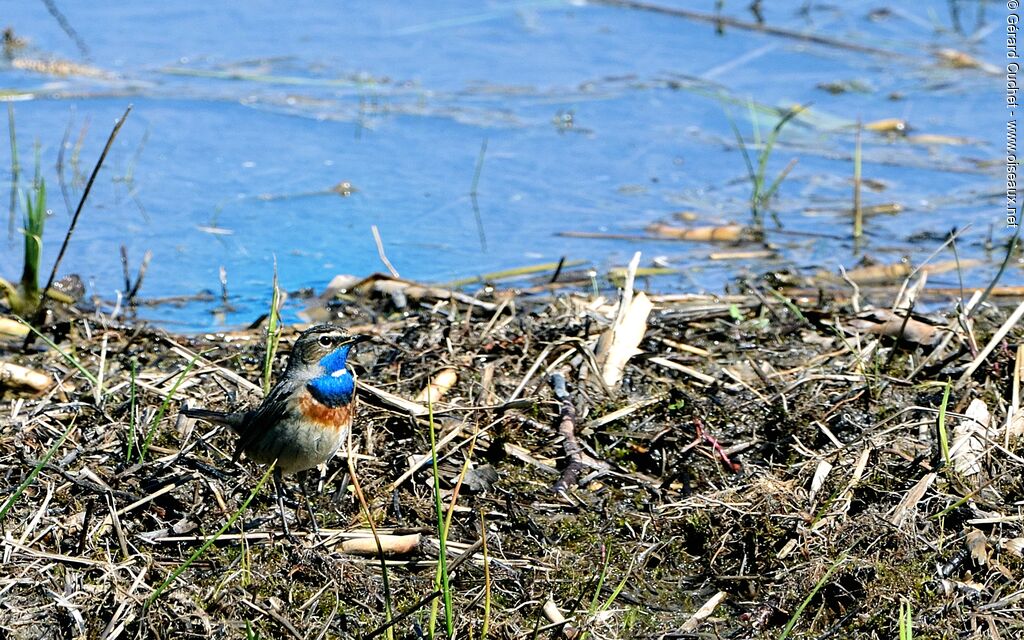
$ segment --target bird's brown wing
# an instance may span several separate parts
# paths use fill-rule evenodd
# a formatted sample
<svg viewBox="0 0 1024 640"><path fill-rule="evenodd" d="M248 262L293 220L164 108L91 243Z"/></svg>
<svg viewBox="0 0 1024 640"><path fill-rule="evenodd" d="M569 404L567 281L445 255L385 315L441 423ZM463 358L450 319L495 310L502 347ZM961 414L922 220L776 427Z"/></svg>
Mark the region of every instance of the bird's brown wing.
<svg viewBox="0 0 1024 640"><path fill-rule="evenodd" d="M239 432L240 438L233 456L233 461L237 462L243 452L256 442L271 428L277 423L286 417L288 409L288 399L298 385L281 379L275 386L259 406L247 413Z"/></svg>

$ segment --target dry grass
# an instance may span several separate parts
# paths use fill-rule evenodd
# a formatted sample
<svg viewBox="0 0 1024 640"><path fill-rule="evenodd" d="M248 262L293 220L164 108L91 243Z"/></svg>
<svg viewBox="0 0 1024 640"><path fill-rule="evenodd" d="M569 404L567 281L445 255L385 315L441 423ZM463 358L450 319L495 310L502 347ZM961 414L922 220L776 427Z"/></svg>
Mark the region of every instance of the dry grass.
<svg viewBox="0 0 1024 640"><path fill-rule="evenodd" d="M545 303L495 300L484 310L445 300L396 312L387 298L335 307L340 323L381 337L356 356L360 380L405 399L415 398L443 368L457 372L455 383L436 405L441 496L446 507L459 484L447 545L457 638L479 638L490 602L490 638L778 637L789 624L791 637L894 638L905 602L917 637L1019 637L1024 631L1016 604L1022 591L1021 468L1017 440L1005 431L1013 390L1021 328L1013 325L962 383L956 383L973 358L969 337L955 320L938 346L895 343L875 334L846 332L851 310L785 304L762 291L731 301L657 299L639 354L626 364L622 389L606 389L594 367L593 346L614 312L582 297L564 296ZM265 487L237 522L146 609L153 591L237 511L265 470L251 463L230 464L234 436L177 415L180 401L224 409L258 401L263 352L260 332L186 338L74 316L45 333L102 384L100 389L50 348L21 357L11 347L4 359L50 373L60 382L41 396L20 396L9 389L0 408L0 496L7 496L40 469L0 522L0 636L15 638L368 637L386 622L380 559L341 552L341 541L369 535L344 459L334 459L322 475L307 478L321 532L314 535L305 508L293 512L298 541L281 540L272 489ZM427 421L365 392L357 427L355 469L379 534L420 534L411 551L386 557L395 637L416 638L427 631L438 549ZM573 415L580 481L554 493L567 463L565 409L553 395L547 376L557 371L566 378ZM978 472L966 474L942 463L936 419L947 380L954 382L945 417L954 457L973 450ZM972 316L974 349L981 350L1010 312L985 307ZM990 426L968 428L962 416L974 399L982 399L993 416ZM153 426L152 442L141 462L138 451ZM41 459L67 430L51 460ZM569 620L552 625L554 607ZM295 335L284 331L282 352Z"/></svg>

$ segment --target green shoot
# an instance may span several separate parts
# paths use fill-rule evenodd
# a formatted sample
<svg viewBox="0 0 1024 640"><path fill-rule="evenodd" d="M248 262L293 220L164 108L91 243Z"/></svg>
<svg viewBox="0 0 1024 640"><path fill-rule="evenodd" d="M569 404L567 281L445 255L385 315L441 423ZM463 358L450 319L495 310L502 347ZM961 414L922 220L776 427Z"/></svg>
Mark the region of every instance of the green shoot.
<svg viewBox="0 0 1024 640"><path fill-rule="evenodd" d="M768 288L767 290L772 296L776 298L784 304L790 312L806 325L811 325L810 321L804 315L798 306L790 299L773 288Z"/></svg>
<svg viewBox="0 0 1024 640"><path fill-rule="evenodd" d="M588 618L593 619L597 613L608 610L617 598L624 587L631 572L631 568L627 570L620 581L604 601L600 601L600 596L611 565L611 560L610 543L608 546L602 545L602 549L603 561L598 579L591 602L587 610ZM585 640L590 635L589 631L585 631L580 635L580 640Z"/></svg>
<svg viewBox="0 0 1024 640"><path fill-rule="evenodd" d="M447 568L447 553L446 549L447 529L441 497L436 442L436 431L433 412L433 403L428 395L428 416L431 450L435 508L437 520L439 544L439 552L438 575L435 581L435 587L442 591L444 600L446 638L452 638L454 629L452 599L452 595ZM430 626L431 637L433 637L433 631L436 619L436 600L434 600L431 613Z"/></svg>
<svg viewBox="0 0 1024 640"><path fill-rule="evenodd" d="M181 373L164 399L148 431L145 439L142 445L139 449L139 463L143 462L156 432L157 427L162 420L178 388L188 374L194 366L201 354L196 354Z"/></svg>
<svg viewBox="0 0 1024 640"><path fill-rule="evenodd" d="M489 568L489 553L487 543L487 530L484 512L481 508L480 516L481 520L482 551L484 564L484 616L481 629L480 640L486 640L490 625L491 597L491 578Z"/></svg>
<svg viewBox="0 0 1024 640"><path fill-rule="evenodd" d="M818 581L807 596L794 612L788 622L778 640L787 640L796 624L803 612L817 593L829 579L838 567L846 560L847 554L844 553L833 563L822 577Z"/></svg>
<svg viewBox="0 0 1024 640"><path fill-rule="evenodd" d="M137 368L137 361L134 357L131 362L130 381L129 393L130 397L129 406L129 419L128 442L127 450L125 459L128 463L132 457L135 441L137 427L136 418L136 405L137 399L136 390Z"/></svg>
<svg viewBox="0 0 1024 640"><path fill-rule="evenodd" d="M899 630L899 640L913 640L913 623L911 603L907 599L902 599L900 603L899 618L898 626Z"/></svg>
<svg viewBox="0 0 1024 640"><path fill-rule="evenodd" d="M75 421L74 418L63 433L54 443L26 478L8 498L0 509L0 522L2 522L8 512L18 500L22 494L34 481L43 468L55 454L60 445L65 441L75 427Z"/></svg>
<svg viewBox="0 0 1024 640"><path fill-rule="evenodd" d="M729 306L728 311L731 318L738 323L743 322L744 318L743 312L740 310L739 306L732 302Z"/></svg>
<svg viewBox="0 0 1024 640"><path fill-rule="evenodd" d="M610 551L607 545L602 544L602 564L598 579L590 605L588 609L588 614L593 615L597 610L597 605L610 564Z"/></svg>
<svg viewBox="0 0 1024 640"><path fill-rule="evenodd" d="M275 465L271 464L253 490L240 507L218 531L202 545L179 567L169 576L164 581L147 599L144 604L144 608L148 608L175 580L231 527L248 507L251 502L271 475Z"/></svg>
<svg viewBox="0 0 1024 640"><path fill-rule="evenodd" d="M260 640L261 636L258 630L253 628L251 621L247 619L245 622L245 636L246 640Z"/></svg>
<svg viewBox="0 0 1024 640"><path fill-rule="evenodd" d="M63 350L56 344L23 319L15 315L15 319L38 337L48 346L62 356L65 360L79 371L95 388L99 388L99 382L95 375L90 372L73 356Z"/></svg>
<svg viewBox="0 0 1024 640"><path fill-rule="evenodd" d="M764 213L768 208L768 204L795 163L791 161L777 176L769 186L766 181L767 165L774 146L784 126L806 108L801 104L787 111L776 124L762 144L756 117L752 114L752 120L754 124L754 146L761 147L758 155L756 169L747 150L747 145L734 122L730 119L730 124L744 160L752 187L750 202L753 226L759 230L763 229ZM780 224L776 217L775 222Z"/></svg>
<svg viewBox="0 0 1024 640"><path fill-rule="evenodd" d="M14 110L12 102L7 102L8 112L9 135L11 154L11 185L9 218L8 233L9 239L13 240L15 220L17 205L17 198L18 184L20 176L20 167L17 148Z"/></svg>
<svg viewBox="0 0 1024 640"><path fill-rule="evenodd" d="M275 256L272 289L271 304L267 322L265 357L263 369L263 387L264 395L268 394L270 390L273 364L279 341L279 333L278 329L279 319L279 306L280 292L278 284L277 264Z"/></svg>
<svg viewBox="0 0 1024 640"><path fill-rule="evenodd" d="M10 300L13 310L19 315L28 315L34 312L40 301L39 278L39 269L41 257L43 232L46 218L46 194L45 181L40 179L34 187L33 192L24 194L25 219L22 231L24 236L24 256L19 295Z"/></svg>

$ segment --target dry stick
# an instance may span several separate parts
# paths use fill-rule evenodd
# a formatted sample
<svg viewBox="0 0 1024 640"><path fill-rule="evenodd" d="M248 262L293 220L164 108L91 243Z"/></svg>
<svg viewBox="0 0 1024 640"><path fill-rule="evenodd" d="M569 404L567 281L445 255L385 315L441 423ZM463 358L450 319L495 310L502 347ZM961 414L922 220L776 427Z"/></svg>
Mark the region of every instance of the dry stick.
<svg viewBox="0 0 1024 640"><path fill-rule="evenodd" d="M527 372L520 383L506 401L507 404L516 399L525 388L529 381L536 372L553 349L555 345L553 343L545 346L541 353Z"/></svg>
<svg viewBox="0 0 1024 640"><path fill-rule="evenodd" d="M379 231L376 225L371 225L371 230L373 235L380 259L394 278L400 278L399 274L387 257L383 245Z"/></svg>
<svg viewBox="0 0 1024 640"><path fill-rule="evenodd" d="M241 598L240 602L251 608L259 613L266 615L274 620L293 637L298 640L302 640L305 636L297 630L295 626L285 617L271 608L265 608L246 598Z"/></svg>
<svg viewBox="0 0 1024 640"><path fill-rule="evenodd" d="M31 326L38 326L45 316L46 296L53 284L57 271L65 253L93 184L114 141L133 107L129 105L122 116L116 122L101 154L87 182L80 200L51 271L48 281L42 292L39 306L32 319ZM26 337L23 346L23 351L27 351L34 341L34 335L31 331Z"/></svg>
<svg viewBox="0 0 1024 640"><path fill-rule="evenodd" d="M1021 227L1018 225L1014 234L1008 244L1005 256L993 279L985 290L979 303L975 308L975 310L981 306L987 299L997 283L1001 278L1012 256L1013 250L1020 235ZM973 314L970 312L968 317Z"/></svg>
<svg viewBox="0 0 1024 640"><path fill-rule="evenodd" d="M901 59L911 59L911 57L897 52L841 40L821 35L805 33L789 29L745 21L718 14L711 14L629 0L594 0L594 4L646 11L708 23L764 33L851 51Z"/></svg>
<svg viewBox="0 0 1024 640"><path fill-rule="evenodd" d="M131 279L129 271L127 248L124 244L120 244L120 254L125 294L131 289Z"/></svg>
<svg viewBox="0 0 1024 640"><path fill-rule="evenodd" d="M1009 332L1024 316L1024 302L1022 302L992 337L980 354L971 362L970 366L966 369L957 382L958 387L965 383L985 360L995 348Z"/></svg>
<svg viewBox="0 0 1024 640"><path fill-rule="evenodd" d="M575 436L576 414L575 408L566 387L566 383L563 374L555 373L550 376L550 381L554 394L561 404L559 419L558 432L563 438L563 447L569 460L569 464L552 488L554 492L564 495L569 487L576 485L580 471L584 468L583 451Z"/></svg>
<svg viewBox="0 0 1024 640"><path fill-rule="evenodd" d="M128 302L134 305L137 295L147 271L150 262L152 258L152 250L147 250L143 257L137 273L136 279L127 294Z"/></svg>
<svg viewBox="0 0 1024 640"><path fill-rule="evenodd" d="M956 335L955 329L958 325L963 331L965 338L969 343L973 341L970 321L965 316L980 300L982 291L976 289L972 296L965 305L958 304L958 309L957 317L949 322L944 336L920 362L914 370L907 376L907 380L913 380L942 353L944 353L949 344ZM959 357L958 353L951 357ZM964 299L961 294L960 300ZM952 356L946 355L947 359Z"/></svg>
<svg viewBox="0 0 1024 640"><path fill-rule="evenodd" d="M488 139L485 137L482 142L478 157L475 165L471 188L469 195L470 196L482 252L487 250L487 242L477 198L478 194L477 189L481 174L488 143Z"/></svg>
<svg viewBox="0 0 1024 640"><path fill-rule="evenodd" d="M131 306L135 306L135 298L140 288L152 256L152 252L147 250L143 258L138 271L137 276L133 283L129 270L129 262L126 245L122 244L120 248L120 252L124 284L124 293L127 305Z"/></svg>
<svg viewBox="0 0 1024 640"><path fill-rule="evenodd" d="M58 179L62 194L68 214L72 214L72 207L66 179L64 173L64 157L65 151L69 144L70 133L73 121L73 110L59 147L56 163L56 168Z"/></svg>
<svg viewBox="0 0 1024 640"><path fill-rule="evenodd" d="M41 0L48 11L68 37L74 42L80 53L85 60L89 60L91 56L88 46L59 9L53 0Z"/></svg>
<svg viewBox="0 0 1024 640"><path fill-rule="evenodd" d="M481 537L472 544L464 549L459 556L457 556L447 568L450 575L453 575L456 570L463 564L474 556L476 552L483 548L485 543L483 537Z"/></svg>

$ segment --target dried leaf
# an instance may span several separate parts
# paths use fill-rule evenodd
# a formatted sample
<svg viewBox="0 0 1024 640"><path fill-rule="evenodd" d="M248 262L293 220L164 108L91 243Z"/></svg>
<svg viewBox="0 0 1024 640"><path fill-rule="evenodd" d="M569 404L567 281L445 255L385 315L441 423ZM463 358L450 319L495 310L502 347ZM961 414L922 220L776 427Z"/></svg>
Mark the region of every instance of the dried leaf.
<svg viewBox="0 0 1024 640"><path fill-rule="evenodd" d="M633 295L633 283L640 256L638 251L629 264L629 271L622 292L618 311L612 326L602 335L597 348L597 358L602 367L602 379L609 388L617 387L621 380L626 362L640 351L638 347L647 329L647 320L654 305L643 292Z"/></svg>
<svg viewBox="0 0 1024 640"><path fill-rule="evenodd" d="M923 477L906 493L901 501L892 511L890 515L890 522L897 527L903 523L912 511L916 510L917 505L923 497L927 490L934 481L936 477L936 473L932 472L927 474Z"/></svg>
<svg viewBox="0 0 1024 640"><path fill-rule="evenodd" d="M809 495L809 501L813 502L815 497L822 487L833 467L832 464L825 460L820 460L817 466L812 480Z"/></svg>
<svg viewBox="0 0 1024 640"><path fill-rule="evenodd" d="M984 566L988 564L989 555L986 535L978 529L973 528L965 535L965 544L976 564L980 566Z"/></svg>
<svg viewBox="0 0 1024 640"><path fill-rule="evenodd" d="M1024 537L1017 537L1009 539L1002 539L1002 545L1005 550L1019 557L1024 557Z"/></svg>
<svg viewBox="0 0 1024 640"><path fill-rule="evenodd" d="M950 447L950 456L955 470L966 478L978 475L982 470L981 458L984 454L987 442L992 436L990 429L991 418L990 413L983 400L975 398L970 404L965 413L965 417L954 427L954 433L953 441Z"/></svg>

